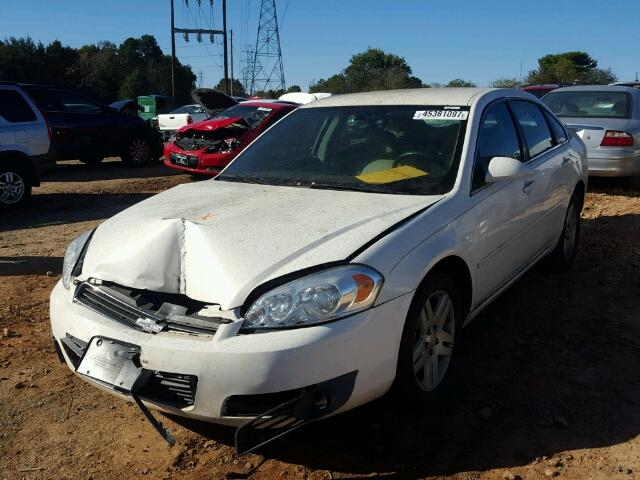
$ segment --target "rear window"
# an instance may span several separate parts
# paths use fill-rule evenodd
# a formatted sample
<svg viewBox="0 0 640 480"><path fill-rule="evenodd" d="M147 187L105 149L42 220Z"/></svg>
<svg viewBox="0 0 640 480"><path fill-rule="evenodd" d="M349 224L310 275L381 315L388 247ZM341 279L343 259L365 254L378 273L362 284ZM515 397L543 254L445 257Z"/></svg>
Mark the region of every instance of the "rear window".
<svg viewBox="0 0 640 480"><path fill-rule="evenodd" d="M14 90L0 90L0 115L7 121L12 123L25 122L31 122L36 120L37 118L29 105L18 91Z"/></svg>
<svg viewBox="0 0 640 480"><path fill-rule="evenodd" d="M626 92L594 91L557 91L547 94L543 99L543 101L557 117L603 118L630 118L631 96Z"/></svg>

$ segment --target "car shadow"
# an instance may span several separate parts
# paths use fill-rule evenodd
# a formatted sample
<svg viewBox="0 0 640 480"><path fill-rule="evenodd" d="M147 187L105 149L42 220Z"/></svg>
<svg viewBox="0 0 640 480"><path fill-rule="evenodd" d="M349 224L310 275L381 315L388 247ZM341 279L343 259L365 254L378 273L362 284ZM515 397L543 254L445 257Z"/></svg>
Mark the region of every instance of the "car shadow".
<svg viewBox="0 0 640 480"><path fill-rule="evenodd" d="M592 193L599 193L611 195L623 195L629 197L640 197L640 186L632 186L630 178L606 177L589 177L588 191Z"/></svg>
<svg viewBox="0 0 640 480"><path fill-rule="evenodd" d="M155 162L143 167L128 167L116 158L109 158L96 165L86 165L77 160L58 162L55 168L43 174L43 182L81 182L138 178L144 178L176 175L180 175L181 172L165 167L161 161Z"/></svg>
<svg viewBox="0 0 640 480"><path fill-rule="evenodd" d="M258 454L292 464L357 476L385 474L385 478L418 478L500 468L514 468L571 450L604 447L629 441L640 434L640 318L640 251L636 242L640 235L640 213L583 220L580 252L571 272L551 275L543 265L536 267L515 284L465 329L465 346L447 394L420 408L407 407L389 395L353 411L308 426L261 449ZM233 445L233 429L173 418L178 422L206 437L229 445Z"/></svg>
<svg viewBox="0 0 640 480"><path fill-rule="evenodd" d="M62 270L63 258L54 256L50 257L44 256L28 256L8 257L0 256L0 276L36 275L56 275L61 274Z"/></svg>
<svg viewBox="0 0 640 480"><path fill-rule="evenodd" d="M99 220L108 218L124 209L153 195L153 193L47 193L33 196L32 204L15 211L2 214L0 225L0 232L22 229L26 229L94 220Z"/></svg>

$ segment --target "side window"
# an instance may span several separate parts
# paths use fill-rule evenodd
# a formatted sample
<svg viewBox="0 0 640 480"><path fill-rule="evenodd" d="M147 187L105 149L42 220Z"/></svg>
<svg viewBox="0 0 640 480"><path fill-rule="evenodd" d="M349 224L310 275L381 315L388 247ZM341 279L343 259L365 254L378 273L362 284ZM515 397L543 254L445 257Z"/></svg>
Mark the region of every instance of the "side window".
<svg viewBox="0 0 640 480"><path fill-rule="evenodd" d="M6 89L8 90L0 90L0 116L8 122L14 123L21 122L31 122L36 120L37 118L35 114L29 105L18 91Z"/></svg>
<svg viewBox="0 0 640 480"><path fill-rule="evenodd" d="M491 106L486 109L482 118L478 135L472 183L472 191L485 184L485 177L490 160L494 157L509 157L522 160L522 154L515 126L511 115L505 103L501 102Z"/></svg>
<svg viewBox="0 0 640 480"><path fill-rule="evenodd" d="M59 100L63 111L74 113L101 113L102 109L96 104L85 98L70 92L62 91L58 91L57 94Z"/></svg>
<svg viewBox="0 0 640 480"><path fill-rule="evenodd" d="M530 157L534 157L553 147L554 145L553 139L546 120L541 111L535 104L524 101L511 101L510 105L521 128L529 151Z"/></svg>
<svg viewBox="0 0 640 480"><path fill-rule="evenodd" d="M553 131L556 140L558 144L564 143L567 139L567 135L564 128L556 118L546 112L544 112Z"/></svg>

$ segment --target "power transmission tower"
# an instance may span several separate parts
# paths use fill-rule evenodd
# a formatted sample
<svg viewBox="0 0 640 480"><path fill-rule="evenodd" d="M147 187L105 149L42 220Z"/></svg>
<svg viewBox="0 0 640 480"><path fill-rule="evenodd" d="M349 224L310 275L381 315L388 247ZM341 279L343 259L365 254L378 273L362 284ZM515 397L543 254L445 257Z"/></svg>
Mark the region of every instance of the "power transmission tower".
<svg viewBox="0 0 640 480"><path fill-rule="evenodd" d="M255 50L252 46L246 45L243 50L244 58L240 60L242 65L241 72L241 81L245 91L248 95L250 93L253 70L253 63L255 59Z"/></svg>
<svg viewBox="0 0 640 480"><path fill-rule="evenodd" d="M278 21L276 7L276 0L262 0L261 5L260 14L256 44L253 61L251 65L251 74L249 86L250 93L253 94L257 91L278 90L285 90L285 82L279 33Z"/></svg>

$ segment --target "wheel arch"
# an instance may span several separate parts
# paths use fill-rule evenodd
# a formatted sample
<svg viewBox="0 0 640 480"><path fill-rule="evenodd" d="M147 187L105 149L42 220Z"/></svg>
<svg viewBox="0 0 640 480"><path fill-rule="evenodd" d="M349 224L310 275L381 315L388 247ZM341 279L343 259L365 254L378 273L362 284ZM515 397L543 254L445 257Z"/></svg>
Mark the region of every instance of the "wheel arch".
<svg viewBox="0 0 640 480"><path fill-rule="evenodd" d="M451 254L441 259L440 259L429 269L420 283L416 291L420 290L427 280L432 276L440 272L445 273L451 276L459 290L463 303L465 320L470 312L473 299L473 282L470 269L466 261L461 257L455 254Z"/></svg>
<svg viewBox="0 0 640 480"><path fill-rule="evenodd" d="M582 179L577 182L577 183L574 188L572 195L576 195L579 200L579 209L581 212L584 205L586 194L586 186L583 180Z"/></svg>
<svg viewBox="0 0 640 480"><path fill-rule="evenodd" d="M0 154L0 165L8 162L15 163L25 174L31 185L35 186L39 186L39 180L36 169L28 155L19 151L2 151Z"/></svg>

